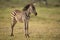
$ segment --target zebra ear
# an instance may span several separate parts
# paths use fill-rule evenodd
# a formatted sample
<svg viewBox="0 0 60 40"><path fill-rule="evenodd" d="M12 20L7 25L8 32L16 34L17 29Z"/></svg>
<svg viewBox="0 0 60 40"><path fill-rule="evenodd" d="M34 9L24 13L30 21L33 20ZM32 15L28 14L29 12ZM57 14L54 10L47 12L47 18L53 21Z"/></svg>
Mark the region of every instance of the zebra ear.
<svg viewBox="0 0 60 40"><path fill-rule="evenodd" d="M33 3L33 5L36 5L36 3Z"/></svg>
<svg viewBox="0 0 60 40"><path fill-rule="evenodd" d="M36 5L36 2L32 1L30 4Z"/></svg>

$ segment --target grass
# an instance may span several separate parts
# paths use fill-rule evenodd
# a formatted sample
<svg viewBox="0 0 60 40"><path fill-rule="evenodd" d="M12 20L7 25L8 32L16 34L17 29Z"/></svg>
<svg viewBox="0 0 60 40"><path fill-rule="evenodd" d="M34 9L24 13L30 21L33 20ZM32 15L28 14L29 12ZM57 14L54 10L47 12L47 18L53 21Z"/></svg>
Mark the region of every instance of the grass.
<svg viewBox="0 0 60 40"><path fill-rule="evenodd" d="M59 32L60 28L60 7L58 8L48 8L40 7L36 7L38 15L36 16L35 17L32 13L31 18L29 24L29 28L30 38L29 39L25 38L24 33L24 27L23 23L17 23L14 29L14 35L16 36L12 37L10 36L11 30L11 26L10 28L11 24L11 17L10 13L15 9L11 8L0 9L0 40L60 40L60 30ZM15 8L20 10L22 8Z"/></svg>

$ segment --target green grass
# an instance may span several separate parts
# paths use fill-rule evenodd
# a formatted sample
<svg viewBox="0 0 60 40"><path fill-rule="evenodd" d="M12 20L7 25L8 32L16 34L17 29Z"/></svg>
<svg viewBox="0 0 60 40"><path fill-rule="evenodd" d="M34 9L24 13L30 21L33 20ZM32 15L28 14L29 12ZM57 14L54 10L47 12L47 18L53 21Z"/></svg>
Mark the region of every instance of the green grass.
<svg viewBox="0 0 60 40"><path fill-rule="evenodd" d="M59 8L55 7L57 8L48 8L40 7L36 7L38 15L36 16L35 17L33 13L31 16L31 18L29 24L29 30L30 36L29 40L60 40L60 30L59 32L60 28L60 6ZM12 37L10 36L11 30L11 26L10 28L11 24L11 17L10 13L15 9L11 8L6 8L4 9L0 9L0 40L27 40L29 39L25 38L24 33L24 27L23 23L17 23L14 29L14 35L16 36ZM23 8L15 8L20 10Z"/></svg>

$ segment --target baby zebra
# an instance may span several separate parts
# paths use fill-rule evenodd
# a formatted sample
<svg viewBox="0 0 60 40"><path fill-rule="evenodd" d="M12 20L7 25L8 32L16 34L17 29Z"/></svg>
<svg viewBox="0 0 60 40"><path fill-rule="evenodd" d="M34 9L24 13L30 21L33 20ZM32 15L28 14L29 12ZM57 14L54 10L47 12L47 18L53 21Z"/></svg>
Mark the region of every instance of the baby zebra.
<svg viewBox="0 0 60 40"><path fill-rule="evenodd" d="M19 22L23 22L24 23L25 31L25 36L28 37L29 37L28 27L30 16L31 12L32 13L36 16L37 14L36 10L33 4L34 3L29 3L31 4L26 5L23 9L22 11L18 10L15 10L11 13L12 17L12 23L11 28L12 32L11 30L11 36L15 35L13 33L13 29L16 23Z"/></svg>

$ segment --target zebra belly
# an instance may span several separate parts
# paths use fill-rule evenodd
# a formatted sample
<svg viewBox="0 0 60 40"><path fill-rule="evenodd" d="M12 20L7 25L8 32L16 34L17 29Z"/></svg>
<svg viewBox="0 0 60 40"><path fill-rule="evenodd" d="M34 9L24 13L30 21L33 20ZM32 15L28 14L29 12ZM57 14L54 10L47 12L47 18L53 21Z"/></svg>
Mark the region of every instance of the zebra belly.
<svg viewBox="0 0 60 40"><path fill-rule="evenodd" d="M18 22L22 22L23 24L25 17L24 16L18 15L15 17Z"/></svg>

